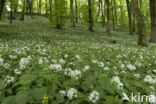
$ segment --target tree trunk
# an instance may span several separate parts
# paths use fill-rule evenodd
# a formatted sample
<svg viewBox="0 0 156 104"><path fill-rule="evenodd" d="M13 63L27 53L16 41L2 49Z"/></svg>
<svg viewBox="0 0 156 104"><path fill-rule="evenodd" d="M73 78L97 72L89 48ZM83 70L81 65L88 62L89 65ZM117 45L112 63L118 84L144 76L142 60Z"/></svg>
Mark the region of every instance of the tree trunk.
<svg viewBox="0 0 156 104"><path fill-rule="evenodd" d="M75 0L75 10L76 14L75 12L76 16L76 23L78 23L78 9L77 0Z"/></svg>
<svg viewBox="0 0 156 104"><path fill-rule="evenodd" d="M1 20L2 14L4 6L5 0L1 0L0 9L0 22Z"/></svg>
<svg viewBox="0 0 156 104"><path fill-rule="evenodd" d="M103 2L104 1L100 0L101 4L102 17L102 27L106 26L105 25L105 19L104 12L105 8L104 10L105 7L103 7Z"/></svg>
<svg viewBox="0 0 156 104"><path fill-rule="evenodd" d="M92 5L91 0L88 0L89 13L89 31L93 32L93 23L92 10Z"/></svg>
<svg viewBox="0 0 156 104"><path fill-rule="evenodd" d="M150 7L151 21L151 37L150 42L154 42L152 43L156 42L156 1L154 0L150 0Z"/></svg>
<svg viewBox="0 0 156 104"><path fill-rule="evenodd" d="M46 15L48 15L48 9L47 4L47 0L45 0L46 11Z"/></svg>
<svg viewBox="0 0 156 104"><path fill-rule="evenodd" d="M107 8L107 31L108 35L111 35L110 22L110 1L108 0L106 0Z"/></svg>
<svg viewBox="0 0 156 104"><path fill-rule="evenodd" d="M144 17L140 10L138 6L138 0L132 0L132 6L133 10L132 10L134 15L135 15L137 21L138 31L138 45L145 46L146 46L146 33L145 28Z"/></svg>
<svg viewBox="0 0 156 104"><path fill-rule="evenodd" d="M25 0L23 0L23 5L22 12L22 16L20 20L24 21L22 20L24 20L25 10Z"/></svg>
<svg viewBox="0 0 156 104"><path fill-rule="evenodd" d="M129 0L126 0L127 6L128 15L129 19L129 34L133 35L131 34L133 34L132 26L132 22L131 9L131 2L130 4Z"/></svg>
<svg viewBox="0 0 156 104"><path fill-rule="evenodd" d="M11 0L11 2L10 6L11 4L10 9L11 7L10 16L10 24L12 24L13 16L13 0Z"/></svg>
<svg viewBox="0 0 156 104"><path fill-rule="evenodd" d="M73 0L70 0L70 15L72 27L75 27L74 17L73 10Z"/></svg>
<svg viewBox="0 0 156 104"><path fill-rule="evenodd" d="M111 2L112 8L111 6L112 17L113 29L114 31L115 29L115 20L114 13L115 15L113 2L112 0Z"/></svg>
<svg viewBox="0 0 156 104"><path fill-rule="evenodd" d="M117 25L118 20L117 9L117 5L116 0L113 0L114 7L115 17L115 25Z"/></svg>
<svg viewBox="0 0 156 104"><path fill-rule="evenodd" d="M32 0L28 0L29 4L29 13L32 19L33 19L32 12L32 4L33 6L32 2L34 2Z"/></svg>
<svg viewBox="0 0 156 104"><path fill-rule="evenodd" d="M121 26L122 28L124 24L123 13L122 0L120 0L120 6L121 18Z"/></svg>
<svg viewBox="0 0 156 104"><path fill-rule="evenodd" d="M52 0L49 0L50 8L50 19L52 22Z"/></svg>
<svg viewBox="0 0 156 104"><path fill-rule="evenodd" d="M42 6L41 2L43 1L39 0L39 14L41 14L41 10L42 12L41 8L42 10Z"/></svg>
<svg viewBox="0 0 156 104"><path fill-rule="evenodd" d="M101 0L99 0L98 11L97 15L95 20L98 21L98 18L100 14L101 10L101 4L100 6L101 2L100 4Z"/></svg>

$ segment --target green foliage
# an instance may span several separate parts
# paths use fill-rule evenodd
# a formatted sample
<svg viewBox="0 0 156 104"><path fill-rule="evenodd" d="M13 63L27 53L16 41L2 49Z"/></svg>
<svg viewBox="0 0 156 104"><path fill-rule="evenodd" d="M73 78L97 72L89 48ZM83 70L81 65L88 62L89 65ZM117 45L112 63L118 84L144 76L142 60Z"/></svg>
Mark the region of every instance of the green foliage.
<svg viewBox="0 0 156 104"><path fill-rule="evenodd" d="M88 104L92 103L89 97L91 92L95 90L99 93L99 98L96 104L119 104L124 103L122 100L123 95L122 92L126 93L130 96L131 92L145 94L150 94L150 92L155 92L156 84L154 83L144 82L144 78L148 75L154 79L155 75L154 71L156 66L155 60L156 52L156 44L150 44L149 47L145 47L143 48L136 45L136 36L130 37L127 32L115 31L114 30L112 38L107 36L105 30L100 27L96 27L94 33L86 32L86 26L80 25L73 29L70 29L70 26L66 26L61 32L56 29L51 29L51 25L48 25L49 20L43 17L36 17L32 20L26 16L26 21L22 22L16 21L11 25L7 25L1 26L0 37L0 58L4 59L3 64L1 60L0 69L0 104L26 104L30 103L35 104L42 104L43 98L46 97L48 98L48 102L54 104ZM77 92L77 96L71 100L67 96L62 96L60 93L62 90L67 92L73 87ZM76 70L81 72L81 75L77 77L65 74L65 69L71 68L72 72ZM117 83L111 81L114 76L118 76L123 84L123 89L118 89ZM55 70L50 68L50 64L58 64L62 67L60 71ZM136 66L136 70L129 70L128 65L130 64ZM15 79L9 83L6 81L7 76L13 77ZM22 66L26 64L25 69L20 69L20 62L24 59ZM20 74L15 73L15 69L19 69L22 73ZM84 71L85 66L91 67L86 71ZM140 79L135 77L136 73L140 75ZM114 40L118 41L116 45L111 42ZM60 59L64 59L65 63L60 61ZM126 67L120 67L123 63ZM44 62L40 62L41 59ZM7 69L7 64L9 65ZM104 65L100 64L103 63Z"/></svg>
<svg viewBox="0 0 156 104"><path fill-rule="evenodd" d="M54 0L54 5L52 17L53 19L52 24L56 25L60 25L62 27L64 25L67 18L67 1L65 0Z"/></svg>

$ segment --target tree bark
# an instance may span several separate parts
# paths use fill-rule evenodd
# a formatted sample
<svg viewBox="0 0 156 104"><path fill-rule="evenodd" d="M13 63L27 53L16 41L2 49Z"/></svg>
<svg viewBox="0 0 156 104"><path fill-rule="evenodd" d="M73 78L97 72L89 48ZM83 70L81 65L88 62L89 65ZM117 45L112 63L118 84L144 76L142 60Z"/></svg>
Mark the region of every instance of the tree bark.
<svg viewBox="0 0 156 104"><path fill-rule="evenodd" d="M150 7L151 21L151 37L150 42L154 42L152 43L156 42L156 1L154 0L150 0Z"/></svg>
<svg viewBox="0 0 156 104"><path fill-rule="evenodd" d="M75 10L76 14L75 12L76 16L76 23L78 23L78 9L77 0L75 0Z"/></svg>
<svg viewBox="0 0 156 104"><path fill-rule="evenodd" d="M39 12L41 15L41 10L42 12L41 8L42 10L42 6L41 2L43 1L39 0Z"/></svg>
<svg viewBox="0 0 156 104"><path fill-rule="evenodd" d="M93 23L92 10L92 5L91 0L88 0L89 13L89 31L93 32Z"/></svg>
<svg viewBox="0 0 156 104"><path fill-rule="evenodd" d="M112 35L111 34L110 21L110 1L108 0L106 0L107 8L107 31L108 35Z"/></svg>
<svg viewBox="0 0 156 104"><path fill-rule="evenodd" d="M13 1L11 0L11 2L10 6L11 4L10 9L11 7L10 16L10 24L12 24L13 16Z"/></svg>
<svg viewBox="0 0 156 104"><path fill-rule="evenodd" d="M25 0L23 0L23 5L22 12L22 16L20 20L24 21L25 9Z"/></svg>
<svg viewBox="0 0 156 104"><path fill-rule="evenodd" d="M131 9L131 4L129 0L126 0L127 8L129 21L129 34L132 35L133 33L132 26L132 22Z"/></svg>
<svg viewBox="0 0 156 104"><path fill-rule="evenodd" d="M32 19L33 19L32 12L32 4L33 6L32 2L34 2L32 0L28 0L29 4L29 13Z"/></svg>
<svg viewBox="0 0 156 104"><path fill-rule="evenodd" d="M52 0L49 0L50 10L50 19L52 22Z"/></svg>
<svg viewBox="0 0 156 104"><path fill-rule="evenodd" d="M74 17L73 10L73 0L70 0L70 14L72 27L75 27Z"/></svg>
<svg viewBox="0 0 156 104"><path fill-rule="evenodd" d="M47 0L45 0L46 11L46 15L48 15L48 9L47 4Z"/></svg>
<svg viewBox="0 0 156 104"><path fill-rule="evenodd" d="M101 5L102 17L102 27L106 26L105 25L105 19L104 12L105 8L104 10L105 7L103 7L103 2L104 1L100 0Z"/></svg>
<svg viewBox="0 0 156 104"><path fill-rule="evenodd" d="M101 0L99 0L98 11L97 15L95 20L98 21L98 18L100 14L101 10L101 6L100 3L101 5Z"/></svg>
<svg viewBox="0 0 156 104"><path fill-rule="evenodd" d="M145 46L146 46L146 33L145 28L144 17L140 10L138 6L138 0L132 0L132 9L133 7L132 11L135 16L137 21L138 31L138 45Z"/></svg>
<svg viewBox="0 0 156 104"><path fill-rule="evenodd" d="M1 0L0 9L0 21L1 21L3 9L4 7L5 0Z"/></svg>

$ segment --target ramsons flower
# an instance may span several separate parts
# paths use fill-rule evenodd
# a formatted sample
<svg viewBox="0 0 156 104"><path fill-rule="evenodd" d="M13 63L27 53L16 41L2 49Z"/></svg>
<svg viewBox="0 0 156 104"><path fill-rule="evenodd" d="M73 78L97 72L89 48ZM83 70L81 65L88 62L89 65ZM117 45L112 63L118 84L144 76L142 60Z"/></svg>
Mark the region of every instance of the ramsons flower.
<svg viewBox="0 0 156 104"><path fill-rule="evenodd" d="M96 91L92 91L89 96L89 98L88 96L89 100L93 103L96 103L99 99L99 93Z"/></svg>
<svg viewBox="0 0 156 104"><path fill-rule="evenodd" d="M121 83L120 78L117 76L116 76L112 78L111 82L116 82L117 84L118 89L123 89L123 83Z"/></svg>
<svg viewBox="0 0 156 104"><path fill-rule="evenodd" d="M154 79L149 75L147 75L146 77L145 75L144 82L148 82L148 83L152 84L156 83L156 78Z"/></svg>
<svg viewBox="0 0 156 104"><path fill-rule="evenodd" d="M136 69L135 65L128 64L127 67L130 71L136 70Z"/></svg>
<svg viewBox="0 0 156 104"><path fill-rule="evenodd" d="M48 67L52 70L58 72L58 71L62 71L62 66L59 64L52 64Z"/></svg>
<svg viewBox="0 0 156 104"><path fill-rule="evenodd" d="M14 81L14 77L6 76L5 80L7 83L8 84L9 84Z"/></svg>
<svg viewBox="0 0 156 104"><path fill-rule="evenodd" d="M15 69L14 72L16 75L20 75L22 73L21 70L17 69Z"/></svg>
<svg viewBox="0 0 156 104"><path fill-rule="evenodd" d="M72 88L70 88L67 92L67 97L71 100L75 98L77 98L77 93L78 93L76 89Z"/></svg>

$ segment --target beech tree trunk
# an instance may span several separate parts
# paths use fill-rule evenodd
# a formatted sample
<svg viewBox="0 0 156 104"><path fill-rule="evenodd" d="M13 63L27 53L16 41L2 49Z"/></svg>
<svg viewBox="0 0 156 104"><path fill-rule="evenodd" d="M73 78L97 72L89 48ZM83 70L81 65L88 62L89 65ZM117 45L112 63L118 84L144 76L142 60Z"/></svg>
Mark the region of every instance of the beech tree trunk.
<svg viewBox="0 0 156 104"><path fill-rule="evenodd" d="M105 25L105 19L104 12L105 8L104 10L105 7L103 7L103 2L104 1L100 0L101 4L102 17L102 27L106 26Z"/></svg>
<svg viewBox="0 0 156 104"><path fill-rule="evenodd" d="M23 6L22 11L22 15L20 20L24 21L25 11L25 0L23 0Z"/></svg>
<svg viewBox="0 0 156 104"><path fill-rule="evenodd" d="M107 8L107 31L108 35L111 35L110 22L110 1L108 0L106 0Z"/></svg>
<svg viewBox="0 0 156 104"><path fill-rule="evenodd" d="M151 21L151 37L150 42L156 42L156 0L150 0L150 7Z"/></svg>
<svg viewBox="0 0 156 104"><path fill-rule="evenodd" d="M131 9L131 4L129 0L126 0L127 8L129 20L129 34L133 35L131 34L133 34L132 26L132 22Z"/></svg>
<svg viewBox="0 0 156 104"><path fill-rule="evenodd" d="M138 30L138 45L145 46L146 46L146 33L145 28L144 17L140 10L138 6L138 0L132 0L132 9L133 7L132 11L136 18Z"/></svg>
<svg viewBox="0 0 156 104"><path fill-rule="evenodd" d="M12 24L13 18L13 1L11 0L11 2L10 6L11 4L10 9L11 7L10 16L10 24Z"/></svg>
<svg viewBox="0 0 156 104"><path fill-rule="evenodd" d="M1 0L0 9L0 22L1 20L2 14L4 6L5 0Z"/></svg>
<svg viewBox="0 0 156 104"><path fill-rule="evenodd" d="M75 0L75 10L76 14L75 12L76 16L76 23L78 23L78 9L77 0Z"/></svg>
<svg viewBox="0 0 156 104"><path fill-rule="evenodd" d="M73 0L70 0L70 14L72 27L75 27L74 17L73 10Z"/></svg>
<svg viewBox="0 0 156 104"><path fill-rule="evenodd" d="M93 22L92 11L92 7L91 0L88 0L89 13L89 31L93 32Z"/></svg>
<svg viewBox="0 0 156 104"><path fill-rule="evenodd" d="M50 19L52 22L52 0L49 0L50 10Z"/></svg>

